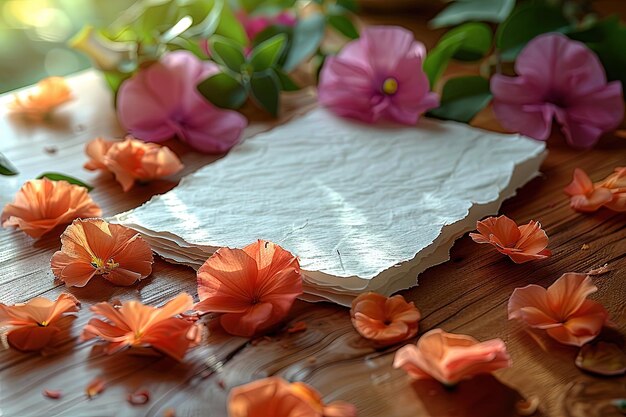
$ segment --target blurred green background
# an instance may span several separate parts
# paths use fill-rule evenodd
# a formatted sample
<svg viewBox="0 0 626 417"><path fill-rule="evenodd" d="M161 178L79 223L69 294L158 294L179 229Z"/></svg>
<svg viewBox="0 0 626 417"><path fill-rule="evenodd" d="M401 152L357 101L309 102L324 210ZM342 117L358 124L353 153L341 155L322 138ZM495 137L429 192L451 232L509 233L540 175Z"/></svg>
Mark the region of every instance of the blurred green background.
<svg viewBox="0 0 626 417"><path fill-rule="evenodd" d="M0 0L0 93L35 83L42 78L49 75L66 75L88 67L90 63L85 56L67 47L66 43L87 22L101 27L110 24L121 11L129 7L136 0Z"/></svg>

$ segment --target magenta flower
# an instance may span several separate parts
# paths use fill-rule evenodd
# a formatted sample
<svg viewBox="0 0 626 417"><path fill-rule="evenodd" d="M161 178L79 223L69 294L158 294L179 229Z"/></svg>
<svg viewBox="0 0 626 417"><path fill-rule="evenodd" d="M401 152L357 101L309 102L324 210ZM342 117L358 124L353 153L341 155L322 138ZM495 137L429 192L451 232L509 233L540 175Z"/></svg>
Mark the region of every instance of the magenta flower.
<svg viewBox="0 0 626 417"><path fill-rule="evenodd" d="M121 85L117 99L117 111L119 120L132 136L148 142L162 142L176 135L180 139L199 151L209 153L221 153L227 151L238 142L247 123L247 119L238 112L217 108L202 97L196 89L197 84L219 70L215 64L199 60L195 55L186 51L175 51L167 54L159 61L140 71Z"/></svg>
<svg viewBox="0 0 626 417"><path fill-rule="evenodd" d="M245 10L241 9L236 12L236 17L242 25L246 33L249 40L251 41L261 32L271 25L280 25L293 27L297 22L297 20L293 14L287 11L283 11L274 15L265 14L249 15Z"/></svg>
<svg viewBox="0 0 626 417"><path fill-rule="evenodd" d="M602 134L617 128L624 116L624 105L621 82L617 81L607 83L605 72L597 56L583 44L572 40L561 34L552 33L535 37L520 53L515 64L517 77L494 75L491 80L491 90L494 97L493 106L496 117L504 128L541 140L546 140L550 135L553 118L558 122L567 141L572 147L583 148L592 147L599 139Z"/></svg>
<svg viewBox="0 0 626 417"><path fill-rule="evenodd" d="M429 82L422 66L426 53L424 45L416 41L410 31L399 27L383 26L376 26L363 29L360 38L347 44L336 57L328 57L321 72L318 90L319 101L338 115L357 119L371 124L381 119L393 120L405 124L415 124L421 114L430 109L438 106L438 96L430 91Z"/></svg>

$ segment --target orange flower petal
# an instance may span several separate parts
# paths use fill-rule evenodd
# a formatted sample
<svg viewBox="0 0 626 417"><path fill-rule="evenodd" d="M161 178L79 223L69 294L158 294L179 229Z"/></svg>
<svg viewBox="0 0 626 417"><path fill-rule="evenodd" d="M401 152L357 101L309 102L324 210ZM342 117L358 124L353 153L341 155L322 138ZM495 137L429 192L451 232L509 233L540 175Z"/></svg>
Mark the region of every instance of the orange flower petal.
<svg viewBox="0 0 626 417"><path fill-rule="evenodd" d="M494 236L498 238L504 248L514 246L519 239L520 236L518 227L514 221L503 215L498 217L490 217L476 223L478 232L490 241L490 236Z"/></svg>
<svg viewBox="0 0 626 417"><path fill-rule="evenodd" d="M541 227L540 223L531 220L528 224L517 227L514 221L503 215L496 218L490 217L482 221L477 222L477 229L479 233L470 233L470 237L477 243L483 244L486 243L493 245L499 252L509 256L512 261L516 263L522 263L539 259L544 259L552 254L546 247L548 243L548 238L545 232Z"/></svg>
<svg viewBox="0 0 626 417"><path fill-rule="evenodd" d="M579 168L575 168L572 182L568 186L564 188L564 192L570 196L582 195L586 195L594 190L593 184L591 180L584 170Z"/></svg>
<svg viewBox="0 0 626 417"><path fill-rule="evenodd" d="M482 373L489 373L499 369L509 367L511 362L504 343L499 339L495 339L484 342L479 342L469 336L447 333L440 329L434 329L423 335L418 341L417 345L408 345L398 350L394 359L394 367L403 369L411 376L416 379L433 378L447 385L453 385L460 381Z"/></svg>
<svg viewBox="0 0 626 417"><path fill-rule="evenodd" d="M598 188L586 195L575 195L570 198L570 207L576 211L583 212L592 212L597 210L601 207L611 202L613 198L613 195L610 190L603 188Z"/></svg>
<svg viewBox="0 0 626 417"><path fill-rule="evenodd" d="M596 337L608 319L608 312L599 304L585 298L597 290L588 276L584 274L566 273L547 289L534 285L515 289L509 301L509 319L516 319L536 328L545 329L549 336L562 343L571 345L580 346Z"/></svg>
<svg viewBox="0 0 626 417"><path fill-rule="evenodd" d="M573 273L566 273L549 287L546 292L547 296L547 300L550 307L559 317L568 317L576 313L584 302L587 296L597 291L597 287L593 284L592 279L585 274Z"/></svg>
<svg viewBox="0 0 626 417"><path fill-rule="evenodd" d="M600 183L595 186L609 189L612 195L612 199L604 205L613 211L622 212L626 212L626 167L617 167L613 173Z"/></svg>
<svg viewBox="0 0 626 417"><path fill-rule="evenodd" d="M58 225L68 223L79 217L96 217L102 214L100 207L94 203L88 194L86 188L71 184L65 181L54 181L44 178L40 179L27 181L17 193L13 202L5 205L0 218L3 227L17 227L32 237L37 238L50 231Z"/></svg>
<svg viewBox="0 0 626 417"><path fill-rule="evenodd" d="M298 321L288 328L287 331L289 333L295 333L299 332L306 331L307 327L307 323L303 321Z"/></svg>
<svg viewBox="0 0 626 417"><path fill-rule="evenodd" d="M230 417L268 417L268 410L272 410L272 416L291 417L356 417L356 408L350 404L337 401L326 406L322 401L320 394L310 386L301 382L291 383L277 377L271 377L258 380L232 389L229 395L228 404L228 412Z"/></svg>
<svg viewBox="0 0 626 417"><path fill-rule="evenodd" d="M42 393L45 397L52 399L60 399L62 396L62 392L59 390L54 390L44 389Z"/></svg>
<svg viewBox="0 0 626 417"><path fill-rule="evenodd" d="M297 296L302 293L302 280L297 258L277 245L264 241L258 241L242 249L222 248L209 258L198 271L198 294L201 301L195 305L196 310L223 313L219 321L226 331L232 334L249 337L269 329L284 319Z"/></svg>
<svg viewBox="0 0 626 417"><path fill-rule="evenodd" d="M49 77L40 81L37 85L34 91L23 94L16 94L14 101L8 106L14 113L21 114L33 120L41 120L48 116L54 109L72 99L71 95L71 91L65 80L61 77Z"/></svg>
<svg viewBox="0 0 626 417"><path fill-rule="evenodd" d="M108 303L98 303L90 308L96 314L104 317L107 321L96 318L91 319L85 327L81 336L82 341L98 337L108 343L105 350L109 355L127 347L144 347L149 346L177 360L182 360L188 348L195 344L196 339L192 340L188 337L191 328L195 326L194 322L184 319L180 315L190 309L193 304L192 297L183 292L160 308L147 306L137 301L123 302L119 309Z"/></svg>
<svg viewBox="0 0 626 417"><path fill-rule="evenodd" d="M76 312L79 308L79 303L74 296L67 294L61 294L56 300L52 301L42 297L37 297L24 304L16 304L11 307L0 303L0 327L8 326L7 339L10 346L20 351L39 351L53 344L53 340L60 330L59 324L61 317L67 313Z"/></svg>
<svg viewBox="0 0 626 417"><path fill-rule="evenodd" d="M564 190L566 194L570 196L570 205L572 209L581 212L592 212L597 210L604 205L610 208L615 197L611 189L615 187L619 179L620 172L618 167L616 174L597 184L593 184L590 178L583 170L576 168L574 172L574 177L572 182ZM616 207L619 209L619 202Z"/></svg>
<svg viewBox="0 0 626 417"><path fill-rule="evenodd" d="M411 338L417 334L420 315L419 311L412 302L408 304L402 296L398 295L389 298L377 293L369 292L360 295L353 300L351 311L352 323L359 334L366 338L374 341L381 345L390 345Z"/></svg>
<svg viewBox="0 0 626 417"><path fill-rule="evenodd" d="M84 164L84 168L90 170L108 170L105 161L105 156L109 150L115 142L106 140L101 137L94 139L87 144L85 148L85 152L90 159L87 163Z"/></svg>
<svg viewBox="0 0 626 417"><path fill-rule="evenodd" d="M107 141L101 138L96 138L87 145L86 152L91 159L85 164L85 168L94 170L98 169L111 171L115 176L117 181L121 184L124 191L129 191L136 181L147 182L174 174L183 169L183 165L177 156L167 147L154 143L148 143L128 137L122 142Z"/></svg>
<svg viewBox="0 0 626 417"><path fill-rule="evenodd" d="M108 223L101 219L88 219L84 220L75 220L65 231L61 237L62 248L54 254L51 260L51 267L55 276L65 282L66 286L85 286L94 275L101 275L106 279L116 285L128 286L150 275L152 269L153 257L150 246L145 242L137 232L124 226Z"/></svg>
<svg viewBox="0 0 626 417"><path fill-rule="evenodd" d="M106 387L106 385L103 379L101 378L95 378L88 384L85 390L87 397L90 399L98 395L104 391Z"/></svg>

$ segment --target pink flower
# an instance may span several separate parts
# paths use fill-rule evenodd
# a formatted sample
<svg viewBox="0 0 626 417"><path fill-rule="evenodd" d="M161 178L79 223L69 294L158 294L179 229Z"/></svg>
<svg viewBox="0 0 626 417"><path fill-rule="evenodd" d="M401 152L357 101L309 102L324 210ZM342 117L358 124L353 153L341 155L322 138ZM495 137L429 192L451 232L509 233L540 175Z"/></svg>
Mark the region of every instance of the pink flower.
<svg viewBox="0 0 626 417"><path fill-rule="evenodd" d="M608 322L608 313L604 307L597 302L586 299L589 294L596 292L597 288L590 277L585 274L571 273L565 273L550 286L546 289L535 284L531 284L514 290L508 302L508 318L524 322L533 328L546 330L547 334L554 339L564 344L576 346L581 346L595 338L600 332L604 324Z"/></svg>
<svg viewBox="0 0 626 417"><path fill-rule="evenodd" d="M430 91L428 79L422 68L426 52L423 44L415 40L411 32L399 27L373 26L362 31L361 38L348 43L337 56L328 58L322 68L318 90L319 101L338 115L353 118L372 124L380 119L386 119L409 125L416 123L420 115L430 109L438 106L438 96Z"/></svg>
<svg viewBox="0 0 626 417"><path fill-rule="evenodd" d="M394 368L403 368L413 379L424 379L433 378L446 385L453 385L464 379L467 379L479 374L490 373L496 370L509 367L511 362L504 343L501 339L496 339L480 342L470 336L465 335L448 333L440 329L435 329L426 333L418 340L417 345L406 345L397 351L393 363Z"/></svg>
<svg viewBox="0 0 626 417"><path fill-rule="evenodd" d="M515 66L517 77L494 75L491 80L491 90L494 96L494 113L504 128L544 141L550 136L553 118L559 123L567 141L571 146L579 148L590 148L597 142L602 134L616 128L624 117L624 106L621 83L617 81L607 83L605 72L597 56L583 44L569 39L565 35L551 33L538 36L531 41L518 56Z"/></svg>
<svg viewBox="0 0 626 417"><path fill-rule="evenodd" d="M236 17L242 25L246 33L249 40L252 41L257 35L271 25L296 26L297 20L293 14L287 11L283 11L273 16L264 14L260 15L250 15L245 12L246 11L242 9L236 12Z"/></svg>
<svg viewBox="0 0 626 417"><path fill-rule="evenodd" d="M198 83L219 70L214 63L201 61L191 53L186 51L175 51L167 54L158 62L140 71L121 85L117 100L117 109L119 120L133 136L148 142L162 142L176 135L182 140L201 152L212 153L221 153L228 150L237 143L247 122L244 116L234 111L219 109L204 99L196 89Z"/></svg>

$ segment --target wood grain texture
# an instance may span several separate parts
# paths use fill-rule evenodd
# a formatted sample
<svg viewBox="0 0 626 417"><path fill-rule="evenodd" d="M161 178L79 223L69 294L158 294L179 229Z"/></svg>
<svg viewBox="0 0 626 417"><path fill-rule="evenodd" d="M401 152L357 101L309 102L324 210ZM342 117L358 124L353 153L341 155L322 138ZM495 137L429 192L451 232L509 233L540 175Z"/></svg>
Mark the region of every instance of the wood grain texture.
<svg viewBox="0 0 626 417"><path fill-rule="evenodd" d="M429 417L458 416L503 417L516 415L515 404L520 398L539 396L539 415L585 417L620 415L608 404L612 398L626 398L626 378L602 379L583 374L573 364L578 349L557 344L540 333L533 333L506 319L506 303L514 288L532 283L548 286L565 271L582 272L609 263L610 273L594 279L600 290L591 297L607 307L616 326L603 332L601 338L625 346L626 322L626 215L603 210L589 216L572 212L562 191L576 166L584 168L595 181L609 174L615 166L626 165L626 140L608 135L591 152L568 149L557 131L549 141L549 155L542 167L542 175L529 183L503 205L501 212L520 222L538 219L546 228L554 255L545 261L516 265L484 245L475 245L467 236L457 241L451 252L451 261L422 273L418 286L402 294L421 309L420 334L438 326L448 331L469 334L481 340L497 337L504 339L514 362L512 368L461 383L453 392L432 381L412 382L403 372L390 368L397 346L378 351L352 329L347 309L332 305L297 302L284 328L271 335L254 341L226 335L212 319L205 321L211 333L201 346L190 351L183 364L155 356L139 356L128 352L113 356L103 355L95 342L77 343L77 335L90 317L89 306L103 300L136 298L157 305L184 290L196 296L195 272L157 260L152 276L131 288L114 287L96 278L83 289L67 289L54 280L48 263L53 252L59 248L61 228L37 241L18 231L0 231L0 303L23 302L39 294L51 298L66 290L82 300L82 309L58 353L46 357L5 349L0 352L0 415L8 417L71 416L161 416L172 407L178 416L225 416L228 389L257 378L273 375L307 382L321 391L327 401L339 399L354 402L361 417ZM103 81L91 71L70 79L77 99L61 109L49 123L30 125L3 113L0 122L0 150L22 171L18 177L0 177L0 204L8 203L24 181L46 171L58 171L82 178L96 187L92 194L108 216L129 209L175 186L175 182L158 181L125 194L112 178L83 171L83 145L95 136L118 137L122 135ZM441 32L427 31L424 17L370 17L377 23L399 23L412 28L430 47ZM183 176L216 158L194 153L178 142L169 143L187 165ZM98 397L88 400L83 389L94 377L104 377L108 388ZM126 395L141 387L151 390L151 400L143 406L134 406L126 402ZM501 130L488 109L473 124L493 130ZM290 323L303 320L309 325L305 332L290 334L285 331ZM65 395L59 400L46 399L40 392L45 389L61 389ZM0 107L12 98L8 95L0 99ZM461 66L455 72L472 71Z"/></svg>

